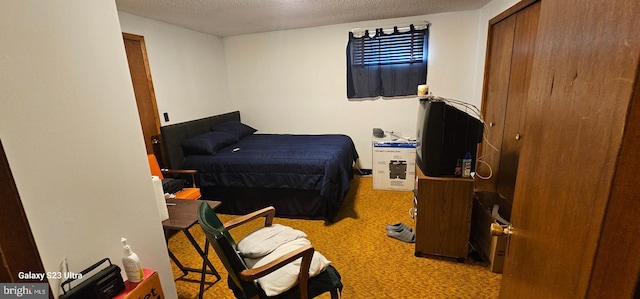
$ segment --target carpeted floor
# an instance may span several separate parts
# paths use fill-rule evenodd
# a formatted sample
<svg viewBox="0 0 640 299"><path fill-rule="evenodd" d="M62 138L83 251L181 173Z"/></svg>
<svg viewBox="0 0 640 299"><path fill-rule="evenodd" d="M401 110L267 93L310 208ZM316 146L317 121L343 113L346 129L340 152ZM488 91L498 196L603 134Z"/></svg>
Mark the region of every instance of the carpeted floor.
<svg viewBox="0 0 640 299"><path fill-rule="evenodd" d="M371 177L355 177L352 182L352 187L335 223L327 225L321 220L307 220L276 218L274 222L300 229L306 233L316 249L328 258L341 274L344 287L342 294L344 298L497 298L502 275L490 272L484 263L475 261L470 258L462 264L450 259L414 257L414 244L404 243L386 236L385 224L403 222L412 227L416 227L408 212L412 206L413 192L402 192L373 190ZM201 267L202 261L182 233L170 238L169 246L184 264L194 267ZM232 293L227 287L227 273L212 249L208 257L224 279L206 287L204 298L234 298ZM179 279L176 283L179 298L197 298L199 286L197 282ZM240 227L230 231L237 241L245 234L262 225L259 220L244 227ZM203 244L205 237L199 226L194 226L190 232ZM183 275L173 263L174 277L178 278ZM222 221L233 219L233 215L219 215ZM185 278L198 280L200 275L190 274ZM329 298L328 293L318 298ZM211 276L207 281L214 281L215 277Z"/></svg>

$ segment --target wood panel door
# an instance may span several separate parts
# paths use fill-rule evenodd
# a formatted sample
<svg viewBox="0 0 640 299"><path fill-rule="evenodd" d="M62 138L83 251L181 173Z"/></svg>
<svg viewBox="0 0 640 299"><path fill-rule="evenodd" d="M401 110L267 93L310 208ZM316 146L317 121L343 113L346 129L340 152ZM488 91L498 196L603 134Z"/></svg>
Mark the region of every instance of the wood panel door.
<svg viewBox="0 0 640 299"><path fill-rule="evenodd" d="M482 108L483 118L487 125L485 132L486 137L481 146L480 160L485 162L478 165L476 185L476 190L498 192L512 203L520 149L524 126L524 119L523 110L526 105L535 44L540 6L540 2L532 1L523 1L490 21L485 79L485 85Z"/></svg>
<svg viewBox="0 0 640 299"><path fill-rule="evenodd" d="M516 16L511 16L491 26L489 31L487 55L487 66L485 72L485 83L483 99L481 108L485 125L484 138L478 156L481 163L478 163L476 171L476 190L497 192L497 181L500 164L500 147L502 143L506 110L513 44Z"/></svg>
<svg viewBox="0 0 640 299"><path fill-rule="evenodd" d="M123 33L123 38L129 66L133 86L146 148L148 154L155 154L158 159L161 166L167 164L163 164L163 150L161 144L160 122L152 79L148 61L144 37L138 35Z"/></svg>
<svg viewBox="0 0 640 299"><path fill-rule="evenodd" d="M536 2L511 16L516 18L514 30L510 72L504 121L504 127L501 147L500 164L497 181L497 192L513 203L514 190L517 173L519 156L523 138L527 138L524 132L525 115L524 110L527 102L530 79L534 54L540 8L540 2Z"/></svg>
<svg viewBox="0 0 640 299"><path fill-rule="evenodd" d="M640 2L636 0L570 2L572 1L542 1L531 81L526 109L525 133L520 158L511 220L513 227L507 250L500 294L500 298L632 298L640 270L639 205L640 186L637 176L637 156L640 146L638 109L640 44L639 31Z"/></svg>
<svg viewBox="0 0 640 299"><path fill-rule="evenodd" d="M0 237L0 282L7 283L48 283L46 276L43 281L37 280L27 280L19 278L18 273L22 272L45 273L44 268L37 248L14 181L2 144L0 142L0 204L3 206L0 209ZM49 290L50 298L54 297Z"/></svg>

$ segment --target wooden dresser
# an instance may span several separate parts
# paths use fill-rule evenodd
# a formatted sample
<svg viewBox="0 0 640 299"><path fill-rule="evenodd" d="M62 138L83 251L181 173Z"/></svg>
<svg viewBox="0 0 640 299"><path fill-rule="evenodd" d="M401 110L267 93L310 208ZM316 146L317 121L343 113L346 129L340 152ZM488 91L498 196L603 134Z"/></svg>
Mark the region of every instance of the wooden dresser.
<svg viewBox="0 0 640 299"><path fill-rule="evenodd" d="M468 257L468 244L470 233L471 216L473 203L473 189L474 181L470 178L444 177L429 177L424 175L420 169L416 166L416 199L414 203L416 210L416 226L415 256L438 256L451 257L462 261Z"/></svg>

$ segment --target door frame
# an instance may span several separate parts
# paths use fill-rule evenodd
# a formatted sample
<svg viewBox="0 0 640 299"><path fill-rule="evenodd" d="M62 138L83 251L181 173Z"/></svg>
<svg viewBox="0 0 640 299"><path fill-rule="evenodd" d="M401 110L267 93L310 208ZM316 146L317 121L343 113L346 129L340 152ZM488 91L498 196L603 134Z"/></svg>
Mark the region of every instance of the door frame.
<svg viewBox="0 0 640 299"><path fill-rule="evenodd" d="M165 167L166 163L160 130L160 120L151 72L150 69L144 36L123 32L123 41L125 44L125 49L137 105L140 122L143 133L147 154L155 154L161 167Z"/></svg>

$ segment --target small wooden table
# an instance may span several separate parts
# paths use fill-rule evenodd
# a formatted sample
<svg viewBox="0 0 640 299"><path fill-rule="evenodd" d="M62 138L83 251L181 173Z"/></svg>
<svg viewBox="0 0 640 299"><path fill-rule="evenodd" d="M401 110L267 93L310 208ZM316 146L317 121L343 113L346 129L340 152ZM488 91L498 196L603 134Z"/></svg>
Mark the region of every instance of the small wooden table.
<svg viewBox="0 0 640 299"><path fill-rule="evenodd" d="M198 223L198 218L197 216L198 208L202 202L206 202L210 205L212 209L216 209L222 203L218 201L192 200L176 199L167 199L167 205L169 218L162 223L168 243L168 237L177 232L182 231L193 246L203 259L203 264L201 269L185 267L168 248L168 252L170 257L186 276L189 272L201 273L199 298L202 298L204 290L205 278L206 274L214 274L217 278L216 283L221 277L208 258L209 242L205 238L204 251L200 246L189 231L192 226ZM210 270L206 270L208 266Z"/></svg>
<svg viewBox="0 0 640 299"><path fill-rule="evenodd" d="M471 218L473 199L473 190L474 180L470 178L436 177L429 177L424 175L418 166L416 168L417 210L416 225L415 256L440 256L456 258L459 262L463 262L468 256L469 240L471 225Z"/></svg>

